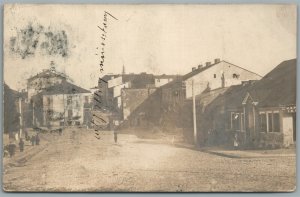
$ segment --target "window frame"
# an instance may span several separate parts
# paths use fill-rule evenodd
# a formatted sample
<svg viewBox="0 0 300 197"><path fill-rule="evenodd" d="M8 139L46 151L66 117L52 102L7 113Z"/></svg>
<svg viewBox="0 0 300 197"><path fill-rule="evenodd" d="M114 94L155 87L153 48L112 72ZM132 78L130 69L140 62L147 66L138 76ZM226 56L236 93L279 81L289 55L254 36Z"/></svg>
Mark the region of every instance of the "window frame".
<svg viewBox="0 0 300 197"><path fill-rule="evenodd" d="M267 113L265 112L260 112L259 115L259 124L260 132L263 133L267 133L268 131L268 129L267 126L268 128L267 123L268 125L267 120ZM262 128L262 120L261 115L264 115L265 117L265 121L264 119L265 124L264 127L265 127L263 131Z"/></svg>
<svg viewBox="0 0 300 197"><path fill-rule="evenodd" d="M280 112L278 110L274 110L272 111L260 111L259 114L259 118L260 132L263 133L281 133L281 127L280 116ZM265 114L266 119L265 120L266 127L266 131L262 131L261 122L262 122L261 117L262 114ZM278 129L276 132L274 129L275 123L274 114L278 114L278 126L277 124Z"/></svg>
<svg viewBox="0 0 300 197"><path fill-rule="evenodd" d="M73 99L71 95L67 95L67 105L72 105L73 102L72 101Z"/></svg>
<svg viewBox="0 0 300 197"><path fill-rule="evenodd" d="M238 131L242 131L242 125L243 125L241 117L241 115L244 113L240 112L231 112L230 115L230 129L233 130ZM238 115L237 120L234 118L237 114Z"/></svg>

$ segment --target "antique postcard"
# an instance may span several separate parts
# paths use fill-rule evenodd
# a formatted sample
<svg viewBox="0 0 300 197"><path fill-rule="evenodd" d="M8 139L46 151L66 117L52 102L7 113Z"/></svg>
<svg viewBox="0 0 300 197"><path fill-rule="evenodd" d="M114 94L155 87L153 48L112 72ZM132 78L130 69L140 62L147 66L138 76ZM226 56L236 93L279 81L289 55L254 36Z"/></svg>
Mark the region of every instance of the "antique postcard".
<svg viewBox="0 0 300 197"><path fill-rule="evenodd" d="M226 4L202 5L198 4L158 5L107 5L20 4L6 4L4 8L3 69L3 117L2 138L3 190L7 192L219 192L292 192L296 190L296 136L297 6L290 4Z"/></svg>

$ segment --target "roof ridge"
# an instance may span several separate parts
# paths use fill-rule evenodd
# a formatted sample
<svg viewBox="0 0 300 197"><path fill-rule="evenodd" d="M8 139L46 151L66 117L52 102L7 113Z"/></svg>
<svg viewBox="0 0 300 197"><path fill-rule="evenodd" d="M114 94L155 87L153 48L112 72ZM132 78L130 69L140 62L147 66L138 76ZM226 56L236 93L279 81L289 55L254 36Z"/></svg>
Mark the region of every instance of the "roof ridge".
<svg viewBox="0 0 300 197"><path fill-rule="evenodd" d="M257 75L261 77L264 77L262 76L261 75L247 69L232 63L225 60L221 60L224 62L232 65L236 67L240 68L244 70L252 73Z"/></svg>

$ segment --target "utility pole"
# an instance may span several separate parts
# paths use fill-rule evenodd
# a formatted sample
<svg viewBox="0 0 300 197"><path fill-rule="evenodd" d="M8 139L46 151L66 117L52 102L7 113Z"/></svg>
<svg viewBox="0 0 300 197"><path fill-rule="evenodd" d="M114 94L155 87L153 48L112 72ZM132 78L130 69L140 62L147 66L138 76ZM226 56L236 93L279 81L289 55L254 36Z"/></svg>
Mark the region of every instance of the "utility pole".
<svg viewBox="0 0 300 197"><path fill-rule="evenodd" d="M19 100L19 108L20 116L19 121L20 119L20 124L19 137L18 135L19 139L20 139L22 135L23 125L22 109L22 102L21 104L22 100L22 98L20 95Z"/></svg>
<svg viewBox="0 0 300 197"><path fill-rule="evenodd" d="M33 118L32 125L35 126L35 102L33 101L32 111L33 113Z"/></svg>
<svg viewBox="0 0 300 197"><path fill-rule="evenodd" d="M123 75L127 74L125 72L125 67L123 63L122 74Z"/></svg>
<svg viewBox="0 0 300 197"><path fill-rule="evenodd" d="M198 144L197 133L197 129L196 114L196 104L195 100L194 85L194 81L192 78L192 90L193 106L193 118L194 134L194 143L196 147Z"/></svg>

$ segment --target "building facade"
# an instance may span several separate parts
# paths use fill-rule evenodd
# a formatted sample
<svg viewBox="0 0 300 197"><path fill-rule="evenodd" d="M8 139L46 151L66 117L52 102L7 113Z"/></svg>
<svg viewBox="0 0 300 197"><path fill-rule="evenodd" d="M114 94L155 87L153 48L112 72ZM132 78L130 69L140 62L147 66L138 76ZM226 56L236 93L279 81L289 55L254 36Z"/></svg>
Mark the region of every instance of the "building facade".
<svg viewBox="0 0 300 197"><path fill-rule="evenodd" d="M233 85L237 85L242 83L242 81L254 80L258 80L262 78L261 76L255 73L233 64L226 61L220 61L219 59L215 59L214 63L207 62L205 66L200 65L198 68L193 68L191 72L182 77L185 84L186 90L186 98L191 98L193 94L193 89L195 95L199 95L203 92L220 88L229 87Z"/></svg>
<svg viewBox="0 0 300 197"><path fill-rule="evenodd" d="M221 139L227 139L222 142L232 146L235 135L240 148L267 148L286 147L295 144L296 138L296 59L284 61L259 81L253 81L237 86L233 86L211 104L206 111L208 117L206 121L212 123L204 129L215 131L215 135L211 136L211 139L218 144ZM219 122L219 128L214 124Z"/></svg>

